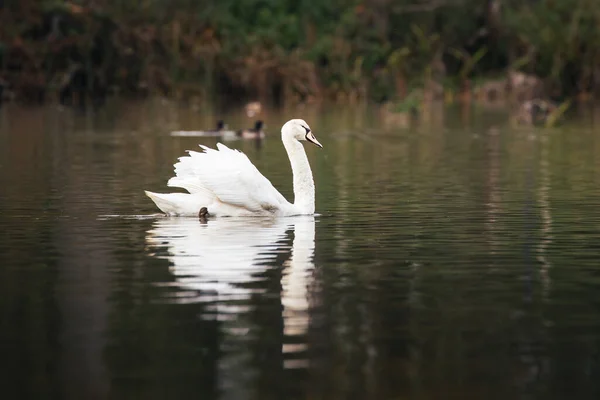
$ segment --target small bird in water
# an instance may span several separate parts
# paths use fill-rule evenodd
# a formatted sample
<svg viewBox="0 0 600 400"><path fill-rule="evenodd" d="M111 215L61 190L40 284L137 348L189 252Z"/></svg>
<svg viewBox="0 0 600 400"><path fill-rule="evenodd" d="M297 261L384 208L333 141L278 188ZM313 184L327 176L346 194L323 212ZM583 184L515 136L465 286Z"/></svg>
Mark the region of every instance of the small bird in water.
<svg viewBox="0 0 600 400"><path fill-rule="evenodd" d="M263 129L264 124L262 120L257 120L255 124L255 127L251 129L244 129L238 132L238 136L244 139L262 139L265 137L265 133Z"/></svg>
<svg viewBox="0 0 600 400"><path fill-rule="evenodd" d="M184 136L205 137L217 137L233 133L227 130L227 126L223 120L218 120L216 126L216 130L198 131L175 131L171 132L170 136Z"/></svg>

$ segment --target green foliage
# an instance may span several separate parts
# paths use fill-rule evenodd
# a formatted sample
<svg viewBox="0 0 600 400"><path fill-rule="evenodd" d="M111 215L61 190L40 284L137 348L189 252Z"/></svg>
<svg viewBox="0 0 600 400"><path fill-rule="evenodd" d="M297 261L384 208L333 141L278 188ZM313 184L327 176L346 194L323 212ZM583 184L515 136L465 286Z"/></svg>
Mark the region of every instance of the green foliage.
<svg viewBox="0 0 600 400"><path fill-rule="evenodd" d="M415 112L420 109L421 104L423 99L423 94L421 90L413 90L408 94L404 100L396 103L394 105L393 111L399 113L410 113Z"/></svg>
<svg viewBox="0 0 600 400"><path fill-rule="evenodd" d="M0 26L0 36L7 49L2 53L3 65L22 71L39 66L51 78L71 63L85 61L91 52L100 53L93 67L109 72L109 84L136 88L143 80L153 82L159 74L174 84L181 82L199 82L213 90L220 90L213 82L225 80L250 95L274 93L274 88L289 87L306 95L320 95L364 97L379 101L394 97L399 87L424 84L430 80L453 83L496 73L509 67L536 74L566 95L578 90L592 90L594 72L600 65L600 4L595 0L505 0L497 10L492 7L496 3L477 0L450 0L435 2L420 0L338 0L331 2L316 0L210 0L199 2L192 0L107 0L102 2L53 0L43 1L5 1L7 13ZM61 15L61 34L50 43L50 28L56 15ZM24 41L27 46L25 60L12 44Z"/></svg>
<svg viewBox="0 0 600 400"><path fill-rule="evenodd" d="M513 0L509 2L503 14L508 29L514 33L515 40L520 42L522 49L520 56L528 60L523 66L543 77L547 77L556 84L571 86L576 82L569 82L574 75L577 80L585 79L591 68L595 67L600 54L600 50L597 45L600 39L600 7L597 1L591 0L542 0L535 2L518 2Z"/></svg>
<svg viewBox="0 0 600 400"><path fill-rule="evenodd" d="M553 127L569 109L572 103L572 99L568 99L561 104L553 110L547 118L545 124L546 127Z"/></svg>
<svg viewBox="0 0 600 400"><path fill-rule="evenodd" d="M461 80L466 79L472 71L477 63L483 58L488 51L486 47L478 49L473 55L468 54L467 52L452 48L449 49L450 54L457 58L457 59L461 61L462 65L458 75Z"/></svg>

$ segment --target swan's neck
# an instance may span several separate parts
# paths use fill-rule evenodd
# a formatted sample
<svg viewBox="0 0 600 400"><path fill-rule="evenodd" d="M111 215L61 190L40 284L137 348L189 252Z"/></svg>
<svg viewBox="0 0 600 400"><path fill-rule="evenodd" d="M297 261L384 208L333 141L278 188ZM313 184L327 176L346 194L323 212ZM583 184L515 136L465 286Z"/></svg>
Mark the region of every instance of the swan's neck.
<svg viewBox="0 0 600 400"><path fill-rule="evenodd" d="M298 207L303 213L310 214L314 213L315 207L315 191L312 173L303 145L297 140L283 135L282 140L289 157L293 174L294 206Z"/></svg>

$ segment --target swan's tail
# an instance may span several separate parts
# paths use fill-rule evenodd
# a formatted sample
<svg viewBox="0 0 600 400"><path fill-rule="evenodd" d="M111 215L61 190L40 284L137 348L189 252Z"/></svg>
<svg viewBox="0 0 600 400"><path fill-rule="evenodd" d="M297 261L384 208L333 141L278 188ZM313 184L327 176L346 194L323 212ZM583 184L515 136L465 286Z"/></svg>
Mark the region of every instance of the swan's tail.
<svg viewBox="0 0 600 400"><path fill-rule="evenodd" d="M151 191L145 191L145 193L156 205L161 211L169 215L193 215L197 216L200 208L207 206L207 200L204 196L200 196L196 194L178 193L172 193L166 194L150 192Z"/></svg>

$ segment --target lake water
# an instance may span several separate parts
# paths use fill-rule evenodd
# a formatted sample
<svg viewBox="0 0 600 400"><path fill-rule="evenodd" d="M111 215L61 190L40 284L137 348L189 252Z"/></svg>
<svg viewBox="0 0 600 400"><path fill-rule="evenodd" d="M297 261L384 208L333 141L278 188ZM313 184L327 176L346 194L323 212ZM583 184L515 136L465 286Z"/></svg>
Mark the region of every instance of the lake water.
<svg viewBox="0 0 600 400"><path fill-rule="evenodd" d="M290 166L278 136L281 124L294 116L306 119L325 148L306 147L317 185L317 216L279 219L209 219L205 225L194 218L163 218L142 190L165 191L176 158L201 143L214 146L216 139L169 137L170 130L208 128L216 121L212 110L186 108L159 100L142 103L114 102L94 115L48 107L31 109L8 105L0 110L0 379L4 399L297 399L521 399L600 398L600 136L588 119L556 129L512 128L502 112L437 110L430 119L407 128L386 127L377 114L362 108L283 110L265 115L269 137L264 143L234 142L289 200L293 200ZM224 115L231 128L252 125L237 109Z"/></svg>

